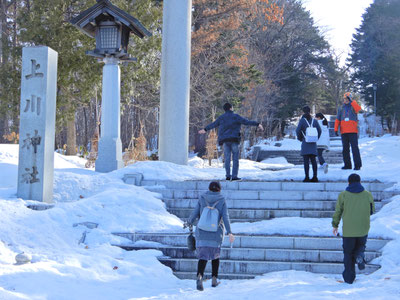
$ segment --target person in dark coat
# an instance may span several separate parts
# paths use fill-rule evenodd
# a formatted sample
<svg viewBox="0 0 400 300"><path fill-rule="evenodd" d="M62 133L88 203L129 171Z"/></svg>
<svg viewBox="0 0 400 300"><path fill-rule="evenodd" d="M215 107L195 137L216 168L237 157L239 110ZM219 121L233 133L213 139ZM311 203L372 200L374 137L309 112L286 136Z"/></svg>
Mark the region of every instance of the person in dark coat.
<svg viewBox="0 0 400 300"><path fill-rule="evenodd" d="M196 238L196 250L198 259L197 282L196 280L197 289L203 291L203 282L204 272L208 260L212 260L212 287L216 287L219 283L217 280L218 276L219 262L221 246L224 236L224 229L229 235L230 244L234 242L234 236L231 231L230 222L225 197L220 193L221 189L219 182L210 182L209 189L205 194L201 195L199 200L195 208L187 221L188 225L193 225L197 219L199 219L204 208L208 206L213 207L219 211L219 226L216 232L205 231L200 229L196 226L196 230L195 234Z"/></svg>
<svg viewBox="0 0 400 300"><path fill-rule="evenodd" d="M233 113L232 106L230 103L225 103L223 107L225 113L218 117L216 121L208 125L203 129L199 130L199 134L203 134L207 131L218 127L218 141L220 145L223 145L225 161L226 180L241 180L238 178L239 162L239 151L240 133L241 125L258 126L259 130L264 130L261 124L255 121L251 121L244 118L237 114ZM233 160L232 177L231 174L231 167L230 169L231 155Z"/></svg>
<svg viewBox="0 0 400 300"><path fill-rule="evenodd" d="M316 156L318 155L317 148L317 142L309 143L305 141L306 129L311 126L316 128L318 132L318 138L320 138L322 132L317 120L313 119L310 114L310 107L306 105L303 109L304 114L300 120L296 130L298 140L302 142L301 149L301 155L303 156L304 162L305 180L304 178L303 182L318 182L317 171L317 167ZM313 171L313 176L310 180L309 175L309 164L311 160Z"/></svg>

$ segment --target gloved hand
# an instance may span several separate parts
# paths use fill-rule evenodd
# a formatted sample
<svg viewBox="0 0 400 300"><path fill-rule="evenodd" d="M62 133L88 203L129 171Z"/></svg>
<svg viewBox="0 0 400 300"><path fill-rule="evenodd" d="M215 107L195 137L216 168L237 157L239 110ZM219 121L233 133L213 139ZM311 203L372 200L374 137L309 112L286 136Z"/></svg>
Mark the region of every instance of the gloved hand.
<svg viewBox="0 0 400 300"><path fill-rule="evenodd" d="M338 136L339 136L339 135L338 131L335 131L335 135Z"/></svg>

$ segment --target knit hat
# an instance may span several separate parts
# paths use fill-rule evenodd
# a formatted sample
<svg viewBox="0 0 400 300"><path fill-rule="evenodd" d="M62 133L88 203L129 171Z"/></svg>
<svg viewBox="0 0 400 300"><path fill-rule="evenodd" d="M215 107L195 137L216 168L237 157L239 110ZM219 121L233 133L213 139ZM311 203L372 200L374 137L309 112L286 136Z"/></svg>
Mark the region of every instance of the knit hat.
<svg viewBox="0 0 400 300"><path fill-rule="evenodd" d="M350 100L348 101L352 101L352 97L353 99L352 94L351 92L346 92L343 96L344 99L347 98Z"/></svg>

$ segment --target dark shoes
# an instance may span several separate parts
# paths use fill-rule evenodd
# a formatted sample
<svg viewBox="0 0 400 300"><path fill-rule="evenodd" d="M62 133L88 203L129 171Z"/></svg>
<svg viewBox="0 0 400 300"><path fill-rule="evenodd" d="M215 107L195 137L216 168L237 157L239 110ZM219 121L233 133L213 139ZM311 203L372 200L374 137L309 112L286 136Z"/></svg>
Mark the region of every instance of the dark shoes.
<svg viewBox="0 0 400 300"><path fill-rule="evenodd" d="M305 182L319 182L317 177L315 176L314 176L310 179L309 177L304 177L306 178L302 181Z"/></svg>
<svg viewBox="0 0 400 300"><path fill-rule="evenodd" d="M197 290L202 291L204 290L203 284L203 280L201 275L199 274L196 281L196 286Z"/></svg>
<svg viewBox="0 0 400 300"><path fill-rule="evenodd" d="M226 176L226 180L229 181L238 181L242 179L237 177L236 177Z"/></svg>
<svg viewBox="0 0 400 300"><path fill-rule="evenodd" d="M349 169L349 170L353 168L351 166L349 167L350 166L345 166L340 169L345 170Z"/></svg>
<svg viewBox="0 0 400 300"><path fill-rule="evenodd" d="M360 167L355 167L354 170L360 170L362 168Z"/></svg>
<svg viewBox="0 0 400 300"><path fill-rule="evenodd" d="M217 287L220 283L217 279L217 277L213 276L212 279L212 287Z"/></svg>
<svg viewBox="0 0 400 300"><path fill-rule="evenodd" d="M364 270L365 268L365 262L364 258L360 255L356 257L356 262L358 266L359 271L360 270Z"/></svg>

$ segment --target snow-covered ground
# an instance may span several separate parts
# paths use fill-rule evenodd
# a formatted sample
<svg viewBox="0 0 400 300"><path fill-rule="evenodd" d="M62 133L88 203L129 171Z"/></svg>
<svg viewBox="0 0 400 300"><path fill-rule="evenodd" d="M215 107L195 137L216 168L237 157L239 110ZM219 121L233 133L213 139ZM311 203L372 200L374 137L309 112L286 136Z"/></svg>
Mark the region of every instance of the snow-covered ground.
<svg viewBox="0 0 400 300"><path fill-rule="evenodd" d="M84 168L84 161L76 157L67 157L56 154L55 159L54 208L44 211L33 211L25 207L27 202L16 197L18 150L17 145L0 145L0 299L53 299L57 300L94 299L197 299L206 297L210 299L262 299L271 298L279 299L400 299L400 197L396 196L378 213L372 217L370 236L392 238L383 250L383 255L374 262L382 265L381 269L370 275L360 275L352 286L335 281L339 276L314 274L305 272L291 271L268 273L253 280L225 281L216 289L208 288L208 281L204 293L195 290L193 281L177 279L169 268L159 263L156 257L162 253L154 250L127 252L111 245L126 241L110 233L115 232L140 231L159 231L182 232L180 220L167 212L159 196L142 188L124 184L122 178L124 174L135 172L144 173L144 179L151 180L221 179L225 176L221 164L210 167L198 159L192 158L189 166L180 166L163 162L141 162L108 174L100 174ZM397 183L394 188L400 189L400 138L387 135L376 139L366 138L360 139L363 167L359 173L362 179ZM283 218L248 224L234 224L233 229L237 232L280 233L294 234L329 235L331 231L330 219ZM302 166L293 166L280 159L258 163L241 159L239 175L244 178L258 180L301 180L304 176ZM342 171L339 165L329 167L329 174L319 174L320 180L346 180L351 171ZM15 256L24 251L32 256L32 263L24 265L15 265ZM290 169L272 172L265 169L280 165ZM97 228L91 229L79 223L92 222L99 224ZM78 244L85 232L85 242Z"/></svg>

